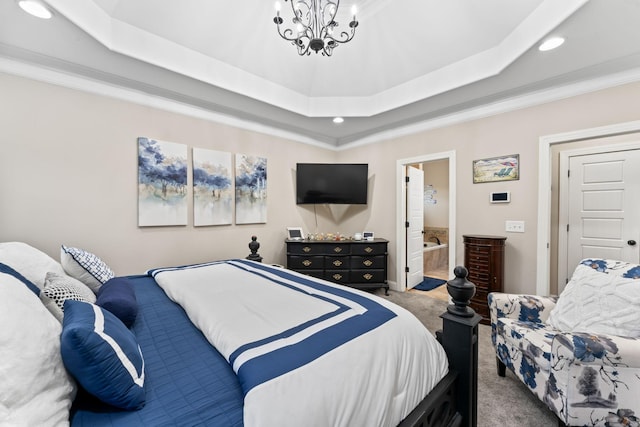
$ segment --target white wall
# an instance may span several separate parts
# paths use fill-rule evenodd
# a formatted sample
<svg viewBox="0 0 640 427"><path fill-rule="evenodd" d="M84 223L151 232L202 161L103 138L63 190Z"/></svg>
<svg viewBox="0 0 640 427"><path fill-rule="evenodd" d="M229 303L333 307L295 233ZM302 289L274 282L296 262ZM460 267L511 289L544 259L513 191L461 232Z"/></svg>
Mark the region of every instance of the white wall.
<svg viewBox="0 0 640 427"><path fill-rule="evenodd" d="M424 177L424 184L425 192L430 185L436 192L432 198L437 201L435 204L429 203L425 203L424 208L424 227L431 227L448 228L449 204L449 176L448 159L432 161L423 163Z"/></svg>
<svg viewBox="0 0 640 427"><path fill-rule="evenodd" d="M630 84L563 100L337 152L122 101L0 73L0 241L21 240L38 247L57 258L60 244L81 246L103 257L120 274L138 274L147 268L248 255L250 236L256 233L262 245L260 252L267 262L285 263L284 242L286 226L301 226L307 231L351 233L368 229L390 240L389 280L396 280L396 160L456 150L457 186L457 237L457 264L463 264L462 234L506 234L506 290L512 292L535 292L538 146L540 136L635 120L640 110L640 83ZM268 159L268 223L194 228L190 211L189 226L137 228L137 139L140 135L204 148L262 156ZM369 205L361 206L296 206L294 195L295 162L324 162L369 162ZM500 183L472 184L472 160L509 154L520 154L520 180ZM488 204L488 191L511 191L511 204ZM504 233L504 220L525 220L525 234Z"/></svg>
<svg viewBox="0 0 640 427"><path fill-rule="evenodd" d="M336 161L336 152L164 111L8 75L0 75L0 220L0 241L24 241L43 250L58 260L60 244L82 247L99 255L119 274L136 274L153 267L198 262L215 259L248 256L251 235L257 235L261 246L259 252L267 262L285 263L284 241L287 226L305 226L315 222L312 210L295 206L295 162ZM140 135L195 147L262 156L268 159L268 216L266 224L194 227L191 206L187 226L138 228L137 223L137 139ZM319 217L320 228L337 228L330 218Z"/></svg>
<svg viewBox="0 0 640 427"><path fill-rule="evenodd" d="M505 291L521 293L535 293L536 287L538 164L538 145L541 136L637 120L640 116L640 83L633 83L549 103L392 139L368 146L356 147L340 152L340 160L345 161L361 160L375 163L377 185L374 192L370 226L379 236L395 236L397 219L394 205L396 186L395 170L397 160L455 150L457 177L457 235L449 237L457 239L456 264L464 264L464 249L461 237L466 234L507 235L505 261ZM472 183L472 164L473 160L510 154L520 154L520 179L516 181L476 184ZM512 201L508 204L489 204L489 191L510 191ZM505 233L505 220L525 220L525 233ZM396 241L390 243L390 270L396 272Z"/></svg>

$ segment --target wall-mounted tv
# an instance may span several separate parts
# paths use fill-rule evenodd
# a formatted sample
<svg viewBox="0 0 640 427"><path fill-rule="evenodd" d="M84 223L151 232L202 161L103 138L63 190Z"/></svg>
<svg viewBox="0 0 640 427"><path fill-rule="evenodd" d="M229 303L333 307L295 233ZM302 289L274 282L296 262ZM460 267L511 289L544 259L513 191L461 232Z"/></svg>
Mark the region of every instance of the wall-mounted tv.
<svg viewBox="0 0 640 427"><path fill-rule="evenodd" d="M367 204L368 168L368 164L322 163L298 163L296 175L296 204Z"/></svg>

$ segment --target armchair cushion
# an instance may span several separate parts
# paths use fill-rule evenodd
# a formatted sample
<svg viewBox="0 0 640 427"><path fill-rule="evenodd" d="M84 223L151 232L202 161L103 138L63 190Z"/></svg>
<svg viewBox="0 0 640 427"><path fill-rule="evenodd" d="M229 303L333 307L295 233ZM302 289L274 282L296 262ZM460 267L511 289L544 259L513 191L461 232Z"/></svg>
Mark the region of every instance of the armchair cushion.
<svg viewBox="0 0 640 427"><path fill-rule="evenodd" d="M631 337L640 337L640 279L640 269L637 265L608 260L585 259L579 264L546 322L554 328L564 332L580 332Z"/></svg>
<svg viewBox="0 0 640 427"><path fill-rule="evenodd" d="M491 315L492 339L498 361L498 373L504 375L505 365L543 402L567 425L614 426L640 419L640 338L597 332L598 327L617 328L621 325L632 325L626 307L633 306L639 313L640 281L633 279L640 275L640 266L617 261L592 259L583 261L572 278L572 283L559 298L496 293L489 294L489 306ZM554 324L565 309L577 311L568 315L582 315L580 330L565 331L555 328ZM592 319L615 319L604 326L590 323ZM585 285L575 296L570 293L578 286ZM626 292L625 300L620 300L619 292ZM624 322L614 323L619 316Z"/></svg>

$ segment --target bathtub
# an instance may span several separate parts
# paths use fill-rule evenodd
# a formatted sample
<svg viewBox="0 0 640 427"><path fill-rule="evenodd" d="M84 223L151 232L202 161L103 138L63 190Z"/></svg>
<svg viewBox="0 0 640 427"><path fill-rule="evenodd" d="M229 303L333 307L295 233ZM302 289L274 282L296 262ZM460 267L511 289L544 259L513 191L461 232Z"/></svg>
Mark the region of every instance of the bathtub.
<svg viewBox="0 0 640 427"><path fill-rule="evenodd" d="M441 270L448 271L448 260L449 252L447 243L439 244L435 242L427 241L429 242L424 242L423 253L423 269L426 275L428 271Z"/></svg>
<svg viewBox="0 0 640 427"><path fill-rule="evenodd" d="M445 244L439 244L435 242L427 241L429 242L424 242L424 245L423 252L427 252L432 251L448 248L448 244L444 243Z"/></svg>

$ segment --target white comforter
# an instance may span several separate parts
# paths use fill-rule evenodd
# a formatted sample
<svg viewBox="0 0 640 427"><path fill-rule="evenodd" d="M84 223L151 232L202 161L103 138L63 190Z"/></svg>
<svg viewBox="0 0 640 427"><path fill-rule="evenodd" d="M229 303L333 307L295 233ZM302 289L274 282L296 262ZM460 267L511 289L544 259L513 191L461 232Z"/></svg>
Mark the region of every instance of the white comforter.
<svg viewBox="0 0 640 427"><path fill-rule="evenodd" d="M171 299L183 307L192 321L233 367L245 392L244 426L395 426L420 402L448 371L447 359L444 351L434 338L412 314L400 307L381 298L285 270L243 260L236 260L172 269L160 269L153 272L155 279Z"/></svg>

